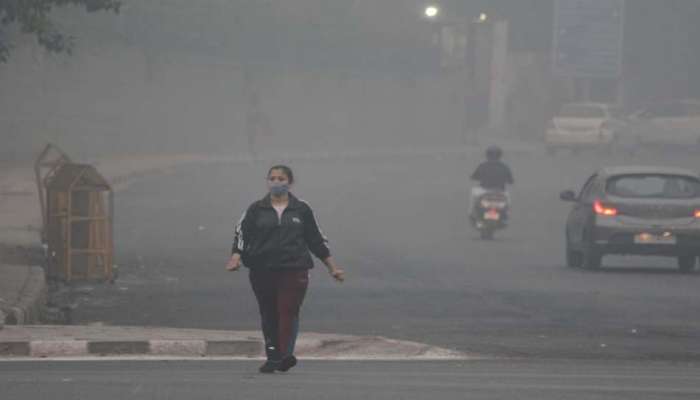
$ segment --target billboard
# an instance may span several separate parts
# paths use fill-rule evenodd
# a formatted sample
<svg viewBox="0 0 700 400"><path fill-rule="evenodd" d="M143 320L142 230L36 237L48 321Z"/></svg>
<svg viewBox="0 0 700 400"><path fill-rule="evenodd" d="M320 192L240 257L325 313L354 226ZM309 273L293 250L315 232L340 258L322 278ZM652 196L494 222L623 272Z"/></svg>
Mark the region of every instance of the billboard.
<svg viewBox="0 0 700 400"><path fill-rule="evenodd" d="M553 57L553 70L555 74L568 77L614 78L620 76L622 72L624 17L624 0L555 0L555 9Z"/></svg>

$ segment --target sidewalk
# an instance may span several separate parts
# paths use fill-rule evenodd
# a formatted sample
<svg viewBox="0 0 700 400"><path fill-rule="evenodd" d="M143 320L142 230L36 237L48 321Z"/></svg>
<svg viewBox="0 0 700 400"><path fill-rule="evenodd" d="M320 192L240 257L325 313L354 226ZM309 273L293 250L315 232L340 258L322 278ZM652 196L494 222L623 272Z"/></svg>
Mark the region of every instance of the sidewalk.
<svg viewBox="0 0 700 400"><path fill-rule="evenodd" d="M203 330L136 327L73 326L6 326L0 333L0 359L23 357L45 358L102 356L211 357L264 358L263 345L259 332L240 331L236 332ZM482 357L414 342L393 340L382 337L307 333L300 335L295 351L300 358L311 359L402 360L441 360L476 359Z"/></svg>
<svg viewBox="0 0 700 400"><path fill-rule="evenodd" d="M40 323L41 319L41 309L46 299L46 285L42 268L26 266L32 262L16 254L41 253L40 233L41 217L32 164L28 161L27 165L0 170L0 300L0 328L7 317L7 323L18 324ZM263 153L254 158L246 155L233 155L229 156L198 154L185 154L122 156L98 160L75 160L93 164L112 184L115 191L123 190L126 186L141 177L161 173L175 167L187 164L270 162L285 162L297 160L337 160L363 158L410 156L425 156L440 157L452 155L466 155L480 157L484 146L454 146L444 147L347 149L343 151L321 151L301 153ZM491 142L483 144L499 144L508 152L534 152L537 147L530 144L513 142Z"/></svg>

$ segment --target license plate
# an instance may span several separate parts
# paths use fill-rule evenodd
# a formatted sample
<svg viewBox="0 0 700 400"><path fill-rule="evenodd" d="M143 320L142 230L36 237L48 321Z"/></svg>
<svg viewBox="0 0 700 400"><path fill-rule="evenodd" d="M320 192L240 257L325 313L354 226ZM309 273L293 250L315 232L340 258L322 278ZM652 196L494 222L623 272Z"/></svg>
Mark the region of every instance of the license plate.
<svg viewBox="0 0 700 400"><path fill-rule="evenodd" d="M489 211L484 214L484 219L487 220L496 221L500 220L500 213L496 211Z"/></svg>
<svg viewBox="0 0 700 400"><path fill-rule="evenodd" d="M635 235L634 240L635 244L661 244L674 245L678 242L675 236L671 234L656 235L656 234L643 233Z"/></svg>

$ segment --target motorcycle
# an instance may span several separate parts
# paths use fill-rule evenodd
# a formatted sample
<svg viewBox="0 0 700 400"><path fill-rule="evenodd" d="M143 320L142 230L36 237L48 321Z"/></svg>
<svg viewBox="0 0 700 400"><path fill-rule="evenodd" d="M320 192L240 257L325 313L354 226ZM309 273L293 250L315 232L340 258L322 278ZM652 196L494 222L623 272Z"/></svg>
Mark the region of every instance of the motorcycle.
<svg viewBox="0 0 700 400"><path fill-rule="evenodd" d="M476 196L471 218L472 225L480 234L481 239L486 240L492 240L496 231L506 228L508 224L509 210L509 202L507 194L502 191L487 190L482 194Z"/></svg>

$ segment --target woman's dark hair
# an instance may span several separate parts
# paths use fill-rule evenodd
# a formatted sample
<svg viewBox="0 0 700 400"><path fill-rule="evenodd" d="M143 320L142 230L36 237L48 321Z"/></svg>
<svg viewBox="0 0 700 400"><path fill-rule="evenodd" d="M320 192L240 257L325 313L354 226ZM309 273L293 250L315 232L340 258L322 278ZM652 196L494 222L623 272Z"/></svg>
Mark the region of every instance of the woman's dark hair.
<svg viewBox="0 0 700 400"><path fill-rule="evenodd" d="M294 176L293 172L291 168L285 165L275 165L269 169L267 176L269 177L272 171L275 170L279 170L283 172L287 177L289 181L290 185L294 183Z"/></svg>

